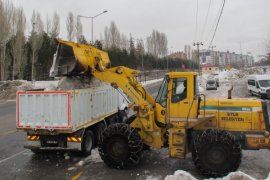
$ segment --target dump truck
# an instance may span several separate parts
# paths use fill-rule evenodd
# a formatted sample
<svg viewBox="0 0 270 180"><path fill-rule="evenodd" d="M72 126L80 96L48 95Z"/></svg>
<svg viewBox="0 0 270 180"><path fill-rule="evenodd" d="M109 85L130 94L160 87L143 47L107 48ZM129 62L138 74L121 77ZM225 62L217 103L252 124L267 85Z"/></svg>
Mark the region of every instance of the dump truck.
<svg viewBox="0 0 270 180"><path fill-rule="evenodd" d="M101 137L101 133L109 124L122 122L126 120L129 101L122 92L117 90L106 83L100 83L96 86L88 88L65 90L48 90L50 91L39 90L21 91L17 92L16 107L16 118L17 130L27 133L27 139L24 147L31 150L35 153L40 153L51 150L72 151L78 151L84 156L90 155L93 148L97 146L97 143Z"/></svg>
<svg viewBox="0 0 270 180"><path fill-rule="evenodd" d="M102 133L102 137L98 143L98 147L99 153L104 163L113 168L122 169L134 167L139 164L144 147L163 148L168 148L169 157L183 159L188 153L192 153L192 158L196 167L203 175L213 177L222 176L238 169L241 162L242 154L242 150L248 149L256 150L270 148L270 138L269 134L270 130L269 105L267 102L252 98L250 99L223 98L210 99L199 93L198 80L198 74L194 72L169 72L166 74L155 99L146 91L136 78L140 73L136 70L121 66L109 68L109 59L107 54L92 53L94 48L93 46L75 43L61 40L56 40L59 44L55 63L58 64L52 72L55 76L60 75L72 76L73 75L82 75L95 77L103 82L110 83L112 87L116 89L120 88L128 96L133 100L130 106L136 114L132 116L124 123L117 123L109 125Z"/></svg>

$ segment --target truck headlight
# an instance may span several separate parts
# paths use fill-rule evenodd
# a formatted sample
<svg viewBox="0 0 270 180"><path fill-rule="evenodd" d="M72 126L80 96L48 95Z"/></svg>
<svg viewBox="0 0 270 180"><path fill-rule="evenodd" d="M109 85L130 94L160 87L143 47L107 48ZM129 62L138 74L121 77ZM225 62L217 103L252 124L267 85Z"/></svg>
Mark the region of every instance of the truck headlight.
<svg viewBox="0 0 270 180"><path fill-rule="evenodd" d="M267 91L265 89L261 89L262 93L263 92Z"/></svg>

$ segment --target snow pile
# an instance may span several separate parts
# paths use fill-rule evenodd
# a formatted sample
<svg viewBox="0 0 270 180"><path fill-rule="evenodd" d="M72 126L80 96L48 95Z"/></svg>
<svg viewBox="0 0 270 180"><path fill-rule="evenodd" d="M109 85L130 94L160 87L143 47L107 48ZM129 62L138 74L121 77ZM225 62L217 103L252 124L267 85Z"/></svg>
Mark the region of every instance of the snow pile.
<svg viewBox="0 0 270 180"><path fill-rule="evenodd" d="M205 89L201 86L199 86L199 92L203 92L204 90Z"/></svg>
<svg viewBox="0 0 270 180"><path fill-rule="evenodd" d="M15 99L16 97L16 93L18 90L25 89L31 89L30 85L25 83L26 82L20 81L0 81L0 100L5 99Z"/></svg>
<svg viewBox="0 0 270 180"><path fill-rule="evenodd" d="M53 81L34 81L32 84L34 89L46 89L47 87L54 86L56 87L57 86L59 81L57 80Z"/></svg>
<svg viewBox="0 0 270 180"><path fill-rule="evenodd" d="M267 178L264 180L270 180L270 173L269 173Z"/></svg>
<svg viewBox="0 0 270 180"><path fill-rule="evenodd" d="M236 171L238 172L232 172L228 174L228 175L221 178L215 178L205 179L208 180L256 180L256 179L240 171ZM185 171L181 170L178 170L174 172L174 175L167 175L165 178L165 180L198 180L189 173ZM267 180L270 180L270 174L269 172L269 177L265 179Z"/></svg>
<svg viewBox="0 0 270 180"><path fill-rule="evenodd" d="M181 170L178 170L174 172L174 175L167 175L165 178L165 180L198 180L195 178L189 173L185 171Z"/></svg>
<svg viewBox="0 0 270 180"><path fill-rule="evenodd" d="M103 85L106 84L93 77L89 78L85 77L63 77L59 80L47 81L34 81L34 82L22 80L10 81L0 81L0 100L15 99L16 97L16 92L19 91L43 91L41 90L48 91L65 91L77 89L82 89L94 87L98 87ZM162 81L164 79L157 79L148 81L142 83L143 86L145 86Z"/></svg>
<svg viewBox="0 0 270 180"><path fill-rule="evenodd" d="M163 78L159 78L161 79L156 79L147 81L141 82L143 86L148 86L146 85L153 84L159 82L163 80Z"/></svg>
<svg viewBox="0 0 270 180"><path fill-rule="evenodd" d="M218 75L219 81L221 82L228 81L232 79L237 79L243 77L242 73L241 75L240 72L240 71L236 69L232 68L231 70L227 71L221 71Z"/></svg>
<svg viewBox="0 0 270 180"><path fill-rule="evenodd" d="M104 85L104 83L93 77L89 78L83 77L63 77L59 82L56 90L68 90L79 89L83 89L92 87L96 87Z"/></svg>

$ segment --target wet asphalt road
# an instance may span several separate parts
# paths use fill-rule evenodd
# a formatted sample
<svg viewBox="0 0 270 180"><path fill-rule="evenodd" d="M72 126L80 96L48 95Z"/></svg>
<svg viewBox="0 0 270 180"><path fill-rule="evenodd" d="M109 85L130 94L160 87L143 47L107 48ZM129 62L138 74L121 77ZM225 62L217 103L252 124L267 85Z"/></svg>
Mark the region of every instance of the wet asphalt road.
<svg viewBox="0 0 270 180"><path fill-rule="evenodd" d="M189 172L198 179L204 178L198 174L192 161L190 154L183 160L168 158L168 149L161 149L157 150L153 149L144 152L140 165L132 169L126 170L119 170L108 168L102 161L99 156L97 149L93 149L91 157L83 158L73 153L67 156L62 153L55 153L55 152L38 155L33 154L30 150L25 150L23 146L26 136L26 134L22 132L16 132L15 125L15 102L12 103L0 104L0 179L84 179L106 179L110 180L141 179L164 179L168 174L172 174L177 170L181 169ZM263 179L267 177L270 169L270 152L267 150L261 150L257 151L243 151L243 158L239 170L259 179ZM207 97L216 96L226 97L225 91L228 87L228 83L221 83L221 87L216 91L204 91ZM244 94L243 88L240 82L237 82L235 88L235 92L240 94L232 94L235 96L247 97L248 95ZM156 96L160 83L153 84L155 85L148 86L147 91L154 96Z"/></svg>
<svg viewBox="0 0 270 180"><path fill-rule="evenodd" d="M99 176L103 169L103 168L108 169L103 163L100 159L97 151L94 149L92 155L87 158L83 158L73 153L67 156L62 153L51 152L40 155L35 155L29 150L24 149L23 147L26 137L26 132L17 132L15 118L16 120L16 106L15 102L8 102L6 103L1 103L0 106L0 179L66 179L70 179L80 177L87 177L91 179L94 177L98 177L102 179L108 179L108 175L103 176ZM146 90L154 96L156 96L160 83L157 83L147 86ZM116 176L119 172L114 170L110 170L114 172ZM95 167L87 167L93 165ZM110 177L114 179L114 175ZM95 162L100 162L96 165ZM90 175L86 176L88 172Z"/></svg>

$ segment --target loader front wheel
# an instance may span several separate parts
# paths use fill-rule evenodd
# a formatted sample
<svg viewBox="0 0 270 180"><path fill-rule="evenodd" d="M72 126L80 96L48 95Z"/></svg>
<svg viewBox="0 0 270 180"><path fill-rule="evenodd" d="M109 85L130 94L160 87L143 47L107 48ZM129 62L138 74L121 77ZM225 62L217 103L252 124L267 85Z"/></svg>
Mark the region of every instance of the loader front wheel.
<svg viewBox="0 0 270 180"><path fill-rule="evenodd" d="M143 149L143 143L139 135L135 129L131 127L127 124L121 123L116 123L118 124L113 124L111 125L106 129L105 130L102 135L103 135L102 139L99 145L99 153L105 164L106 164L110 167L120 169L124 169L129 168L135 166L140 162L141 154L141 153Z"/></svg>
<svg viewBox="0 0 270 180"><path fill-rule="evenodd" d="M241 152L241 146L239 142L235 141L234 137L229 132L222 130L212 129L208 129L201 134L196 137L194 141L194 144L192 153L192 157L195 165L198 170L204 175L210 177L218 177L226 175L230 172L237 170L241 162L242 153Z"/></svg>

